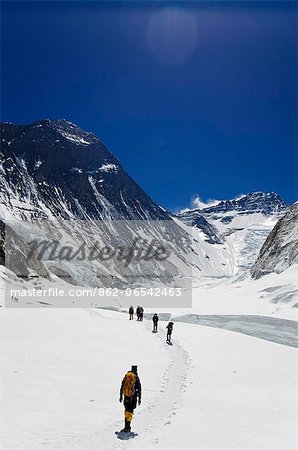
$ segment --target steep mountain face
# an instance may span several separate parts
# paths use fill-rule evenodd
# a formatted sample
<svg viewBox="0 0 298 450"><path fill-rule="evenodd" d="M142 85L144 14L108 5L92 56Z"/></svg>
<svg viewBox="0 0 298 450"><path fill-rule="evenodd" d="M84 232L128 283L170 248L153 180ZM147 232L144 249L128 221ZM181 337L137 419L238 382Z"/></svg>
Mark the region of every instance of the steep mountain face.
<svg viewBox="0 0 298 450"><path fill-rule="evenodd" d="M215 205L207 208L185 211L178 215L179 219L185 223L192 226L194 235L199 234L204 237L204 240L216 247L218 255L220 253L221 262L229 276L245 277L254 263L266 238L279 218L283 216L287 210L287 206L278 194L274 193L253 192L236 199L220 201Z"/></svg>
<svg viewBox="0 0 298 450"><path fill-rule="evenodd" d="M179 214L177 217L181 220L186 224L195 228L202 231L206 237L206 242L213 244L218 244L222 243L222 241L218 234L217 229L209 222L206 219L197 209L193 211L188 211L184 213Z"/></svg>
<svg viewBox="0 0 298 450"><path fill-rule="evenodd" d="M33 271L43 278L54 279L58 277L68 283L92 286L132 286L164 281L168 283L183 276L191 267L188 257L190 250L189 239L184 230L135 183L125 171L118 160L97 137L64 120L42 120L26 126L19 126L7 123L2 124L0 164L0 208L1 242L0 262L5 261L20 278L27 279ZM150 257L128 262L130 253L152 251L151 242L164 246L172 257L163 260ZM45 250L40 261L38 254L28 258L31 243L43 243ZM4 237L3 222L7 232Z"/></svg>
<svg viewBox="0 0 298 450"><path fill-rule="evenodd" d="M273 229L268 236L260 251L260 253L256 262L252 268L251 273L253 278L259 278L266 274L273 272L280 273L292 265L298 262L298 201L292 205L285 215L278 221Z"/></svg>
<svg viewBox="0 0 298 450"><path fill-rule="evenodd" d="M77 126L65 120L42 120L27 126L19 126L6 123L2 124L1 137L0 184L1 206L0 215L6 216L9 209L13 212L13 216L25 219L54 216L64 218L74 217L82 219L97 219L104 218L141 220L146 219L170 220L168 214L157 205L153 201L127 174L117 159L95 135L83 131Z"/></svg>

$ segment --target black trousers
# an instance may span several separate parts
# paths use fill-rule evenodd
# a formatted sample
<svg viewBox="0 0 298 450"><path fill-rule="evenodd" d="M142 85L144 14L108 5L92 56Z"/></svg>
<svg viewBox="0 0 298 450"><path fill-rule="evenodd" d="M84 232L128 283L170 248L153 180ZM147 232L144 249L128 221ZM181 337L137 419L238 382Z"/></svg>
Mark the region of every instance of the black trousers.
<svg viewBox="0 0 298 450"><path fill-rule="evenodd" d="M135 408L136 408L137 404L137 397L124 397L124 405L125 411L132 413L133 413Z"/></svg>

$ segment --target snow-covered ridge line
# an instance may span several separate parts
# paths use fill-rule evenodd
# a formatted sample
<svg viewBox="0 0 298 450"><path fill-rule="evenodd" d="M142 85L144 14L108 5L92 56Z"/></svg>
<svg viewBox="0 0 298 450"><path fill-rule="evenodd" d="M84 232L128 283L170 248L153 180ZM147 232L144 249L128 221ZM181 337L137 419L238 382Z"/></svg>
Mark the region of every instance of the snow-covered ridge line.
<svg viewBox="0 0 298 450"><path fill-rule="evenodd" d="M276 192L269 192L255 191L250 193L244 194L231 199L209 201L205 204L201 202L202 207L188 208L181 210L178 214L201 212L210 213L208 212L242 210L242 211L259 210L265 212L270 208L270 212L286 210L288 206Z"/></svg>

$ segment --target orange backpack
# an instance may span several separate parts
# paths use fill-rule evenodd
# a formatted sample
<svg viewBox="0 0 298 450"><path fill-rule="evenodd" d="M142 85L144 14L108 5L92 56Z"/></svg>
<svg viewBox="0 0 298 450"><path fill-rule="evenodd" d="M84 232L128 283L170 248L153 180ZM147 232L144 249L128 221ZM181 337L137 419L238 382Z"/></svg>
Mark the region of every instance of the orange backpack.
<svg viewBox="0 0 298 450"><path fill-rule="evenodd" d="M128 371L125 376L123 391L124 396L128 397L132 397L134 395L135 391L135 385L137 377L136 374L130 371Z"/></svg>

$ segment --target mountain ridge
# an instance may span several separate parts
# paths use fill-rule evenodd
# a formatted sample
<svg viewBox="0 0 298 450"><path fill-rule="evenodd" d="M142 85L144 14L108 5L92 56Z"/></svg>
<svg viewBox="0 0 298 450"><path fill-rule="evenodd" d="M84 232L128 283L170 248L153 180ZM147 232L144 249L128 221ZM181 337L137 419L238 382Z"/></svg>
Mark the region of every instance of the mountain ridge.
<svg viewBox="0 0 298 450"><path fill-rule="evenodd" d="M119 161L95 135L84 131L69 121L63 120L54 121L43 120L37 121L30 125L20 126L12 124L1 124L1 174L2 181L6 186L6 190L10 190L10 196L14 198L14 186L18 186L19 190L17 194L16 203L34 200L35 204L43 203L56 214L60 213L54 205L64 203L66 215L72 214L80 218L98 218L107 217L140 220L145 218L152 219L171 220L170 216L151 199L134 181L126 172ZM28 187L32 188L31 195L28 199Z"/></svg>
<svg viewBox="0 0 298 450"><path fill-rule="evenodd" d="M199 280L208 276L211 280L234 276L246 277L258 256L259 251L276 222L287 212L288 206L278 193L255 191L230 200L223 200L214 205L185 211L177 214L171 214L152 200L127 173L118 159L95 134L83 130L77 125L65 119L52 120L43 118L28 125L17 125L10 123L1 123L0 182L0 219L4 221L17 220L26 221L47 220L54 221L58 219L94 221L101 220L167 221L172 222L170 232L171 240L176 243L175 236L181 240L184 232L193 238L193 275ZM77 233L85 234L83 225L78 224ZM65 235L71 231L70 227L63 225ZM66 273L69 268L63 266L60 270ZM189 264L183 256L183 266ZM108 240L108 234L102 233ZM20 250L24 246L20 241ZM170 239L164 236L165 242ZM126 227L125 232L130 233Z"/></svg>
<svg viewBox="0 0 298 450"><path fill-rule="evenodd" d="M289 205L286 204L279 194L273 191L269 192L257 191L252 191L237 198L220 200L214 205L201 208L191 208L182 210L179 214L195 213L195 212L208 214L209 213L236 211L243 211L247 212L251 211L256 212L271 213L285 210Z"/></svg>

